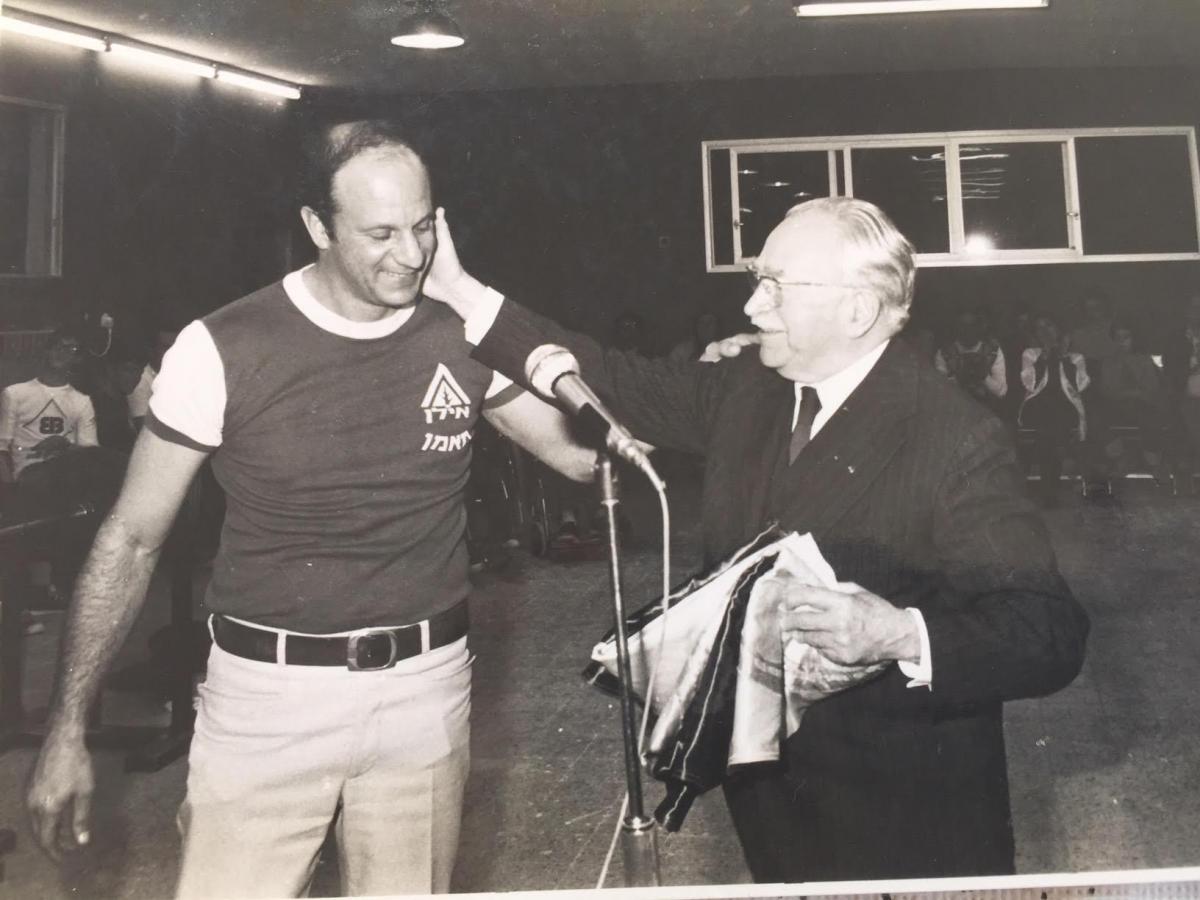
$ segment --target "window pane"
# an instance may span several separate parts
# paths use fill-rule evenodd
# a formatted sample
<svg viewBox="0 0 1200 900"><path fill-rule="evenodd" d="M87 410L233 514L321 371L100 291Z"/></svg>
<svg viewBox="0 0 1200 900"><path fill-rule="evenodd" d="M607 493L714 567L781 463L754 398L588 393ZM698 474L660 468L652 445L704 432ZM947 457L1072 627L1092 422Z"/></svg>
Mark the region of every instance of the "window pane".
<svg viewBox="0 0 1200 900"><path fill-rule="evenodd" d="M742 257L753 257L758 255L768 235L792 206L813 198L830 195L828 151L818 151L738 154L739 215Z"/></svg>
<svg viewBox="0 0 1200 900"><path fill-rule="evenodd" d="M1080 138L1076 139L1076 160L1080 189L1083 245L1085 254L1153 252L1197 252L1196 218L1187 141L1183 135L1122 137Z"/></svg>
<svg viewBox="0 0 1200 900"><path fill-rule="evenodd" d="M915 148L855 149L851 155L851 171L854 196L873 202L885 211L920 253L944 253L949 251L949 229L946 196L945 148L938 146Z"/></svg>
<svg viewBox="0 0 1200 900"><path fill-rule="evenodd" d="M991 250L1069 248L1063 165L1063 142L1046 143L996 143L960 146L960 163L966 248L969 253L985 253Z"/></svg>
<svg viewBox="0 0 1200 900"><path fill-rule="evenodd" d="M0 103L0 209L4 213L0 217L0 274L25 274L28 231L30 169L30 139L31 117L29 107Z"/></svg>
<svg viewBox="0 0 1200 900"><path fill-rule="evenodd" d="M735 262L733 246L731 204L731 187L729 173L729 161L730 151L726 149L709 150L710 195L713 243L713 264L718 265L731 265Z"/></svg>

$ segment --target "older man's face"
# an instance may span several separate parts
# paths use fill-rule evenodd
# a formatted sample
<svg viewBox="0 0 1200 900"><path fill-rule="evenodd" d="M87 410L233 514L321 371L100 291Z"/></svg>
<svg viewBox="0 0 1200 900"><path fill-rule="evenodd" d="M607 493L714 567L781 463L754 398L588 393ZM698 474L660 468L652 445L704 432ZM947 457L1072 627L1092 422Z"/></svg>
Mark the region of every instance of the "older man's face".
<svg viewBox="0 0 1200 900"><path fill-rule="evenodd" d="M814 383L834 373L830 366L847 344L843 306L855 273L846 271L844 242L835 223L824 213L814 212L786 218L769 236L753 268L762 279L743 309L761 333L760 358L763 364L791 380Z"/></svg>

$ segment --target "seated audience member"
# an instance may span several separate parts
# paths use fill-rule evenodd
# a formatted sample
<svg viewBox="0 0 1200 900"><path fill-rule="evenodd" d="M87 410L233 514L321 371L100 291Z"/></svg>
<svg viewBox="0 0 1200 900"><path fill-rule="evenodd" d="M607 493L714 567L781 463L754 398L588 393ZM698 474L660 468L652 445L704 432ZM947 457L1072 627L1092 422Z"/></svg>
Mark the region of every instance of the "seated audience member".
<svg viewBox="0 0 1200 900"><path fill-rule="evenodd" d="M1119 459L1124 453L1123 442L1111 433L1112 426L1128 425L1139 428L1142 449L1146 464L1158 475L1166 475L1161 471L1166 438L1170 423L1169 404L1162 373L1149 354L1134 351L1134 332L1128 324L1117 322L1112 327L1113 353L1105 362L1096 380L1095 394L1101 402L1091 406L1091 429L1110 459Z"/></svg>
<svg viewBox="0 0 1200 900"><path fill-rule="evenodd" d="M1060 333L1057 323L1047 315L1035 319L1034 328L1037 344L1026 349L1022 356L1021 379L1026 392L1017 417L1020 425L1034 430L1042 497L1045 502L1052 503L1056 493L1067 445L1074 440L1085 441L1087 432L1086 413L1082 395L1091 382L1083 355L1068 350L1069 343Z"/></svg>
<svg viewBox="0 0 1200 900"><path fill-rule="evenodd" d="M79 358L81 344L79 336L73 330L59 329L52 335L42 365L34 379L6 387L0 397L0 479L20 487L14 496L28 498L31 493L45 492L56 495L68 487L63 479L73 467L63 464L72 449L97 446L94 409L89 398L70 384L72 371ZM48 510L29 509L31 514Z"/></svg>
<svg viewBox="0 0 1200 900"><path fill-rule="evenodd" d="M953 339L937 350L933 361L938 371L952 379L969 394L999 413L1001 409L1000 403L1007 393L1007 377L1005 356L998 340L986 334L985 324L979 313L970 309L962 309L955 316Z"/></svg>
<svg viewBox="0 0 1200 900"><path fill-rule="evenodd" d="M35 379L6 387L0 397L0 479L14 484L11 514L16 519L63 514L85 500L103 509L113 499L118 488L124 461L98 446L95 409L90 398L69 383L79 358L80 339L73 331L62 329L53 334L43 363Z"/></svg>
<svg viewBox="0 0 1200 900"><path fill-rule="evenodd" d="M149 402L152 392L152 385L157 372L147 363L138 374L138 379L131 391L125 395L126 409L131 422L136 430L140 430L143 424L149 409Z"/></svg>
<svg viewBox="0 0 1200 900"><path fill-rule="evenodd" d="M1025 349L1037 343L1034 336L1032 314L1022 302L996 302L990 309L990 319L996 326L994 330L1005 357L1006 367L1006 384L1012 387L1004 397L1002 418L1015 425L1019 408L1024 398L1024 392L1020 390L1022 358Z"/></svg>
<svg viewBox="0 0 1200 900"><path fill-rule="evenodd" d="M161 366L164 354L171 347L178 335L178 330L162 328L156 332L148 359L141 372L139 379L133 389L127 393L128 412L135 429L140 430L149 408L153 382Z"/></svg>
<svg viewBox="0 0 1200 900"><path fill-rule="evenodd" d="M612 328L612 345L619 348L647 353L649 342L645 323L641 316L632 312L624 312L614 320Z"/></svg>
<svg viewBox="0 0 1200 900"><path fill-rule="evenodd" d="M89 393L95 410L98 441L100 446L126 453L131 451L145 413L134 416L133 395L140 388L147 365L148 354L122 344L114 344L105 356L96 360L93 369Z"/></svg>
<svg viewBox="0 0 1200 900"><path fill-rule="evenodd" d="M1104 297L1096 293L1091 293L1085 297L1083 305L1084 309L1083 321L1069 333L1069 343L1072 351L1083 356L1093 378L1097 378L1106 361L1116 353L1117 349L1112 336L1113 318L1108 302Z"/></svg>
<svg viewBox="0 0 1200 900"><path fill-rule="evenodd" d="M90 398L69 383L79 358L81 343L79 335L70 329L55 330L36 378L9 386L0 395L0 480L6 481L5 519L16 522L61 516L85 501L102 510L110 504L118 488L123 467L97 445L96 418ZM47 596L46 606L57 606L53 596L69 584L91 533L65 524L46 539L45 551L38 550L29 574L35 592Z"/></svg>

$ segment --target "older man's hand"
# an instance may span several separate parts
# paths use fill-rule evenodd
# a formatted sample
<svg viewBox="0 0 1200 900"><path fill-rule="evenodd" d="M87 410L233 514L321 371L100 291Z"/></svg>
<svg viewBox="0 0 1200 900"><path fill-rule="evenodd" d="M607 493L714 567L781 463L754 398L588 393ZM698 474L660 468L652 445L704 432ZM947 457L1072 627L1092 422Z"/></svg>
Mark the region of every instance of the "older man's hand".
<svg viewBox="0 0 1200 900"><path fill-rule="evenodd" d="M920 639L916 622L907 611L897 608L882 598L854 584L844 584L835 589L807 585L790 579L781 610L781 625L785 638L792 638L808 644L836 663L847 666L865 665L896 660L919 662Z"/></svg>
<svg viewBox="0 0 1200 900"><path fill-rule="evenodd" d="M743 347L761 344L761 333L755 332L737 334L708 344L698 361L712 363L719 362L723 359L736 357L741 354Z"/></svg>
<svg viewBox="0 0 1200 900"><path fill-rule="evenodd" d="M442 207L438 207L435 216L435 232L437 239L437 247L422 289L423 294L428 298L447 304L464 320L475 310L477 304L486 291L486 287L463 269Z"/></svg>

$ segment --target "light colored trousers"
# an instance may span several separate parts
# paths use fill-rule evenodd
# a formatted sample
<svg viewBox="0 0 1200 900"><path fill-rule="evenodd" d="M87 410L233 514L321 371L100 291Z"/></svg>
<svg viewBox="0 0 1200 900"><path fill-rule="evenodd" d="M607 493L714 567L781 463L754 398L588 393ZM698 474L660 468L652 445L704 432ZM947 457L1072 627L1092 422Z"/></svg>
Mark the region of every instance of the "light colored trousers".
<svg viewBox="0 0 1200 900"><path fill-rule="evenodd" d="M336 832L344 891L351 895L448 892L458 840L463 794L469 766L470 656L464 639L377 672L357 672L337 667L283 665L245 660L213 646L200 700L190 755L186 797L178 815L184 849L177 895L186 898L303 896L307 891L323 841L340 803Z"/></svg>

